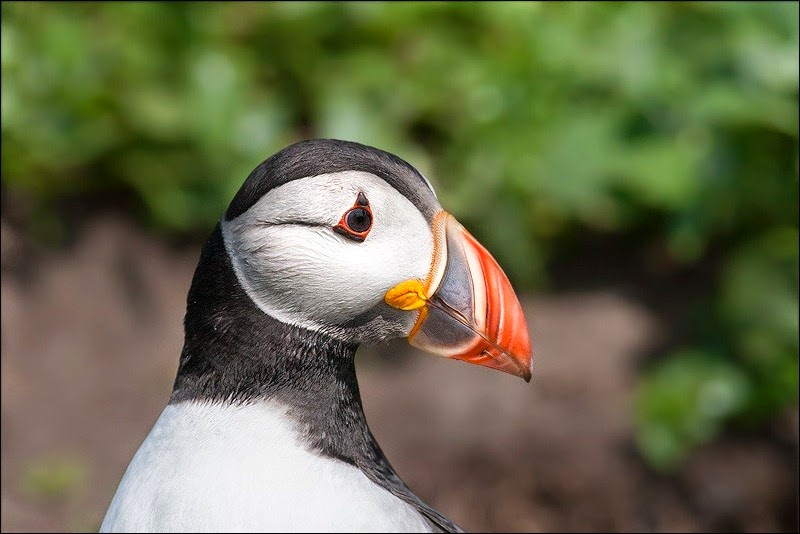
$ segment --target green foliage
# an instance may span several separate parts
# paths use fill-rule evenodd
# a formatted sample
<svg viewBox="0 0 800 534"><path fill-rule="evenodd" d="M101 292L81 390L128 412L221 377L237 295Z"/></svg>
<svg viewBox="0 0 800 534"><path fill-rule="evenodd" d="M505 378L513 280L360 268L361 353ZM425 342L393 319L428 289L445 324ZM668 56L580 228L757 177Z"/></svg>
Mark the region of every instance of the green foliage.
<svg viewBox="0 0 800 534"><path fill-rule="evenodd" d="M796 227L777 227L754 239L746 241L733 251L723 270L715 310L706 311L707 331L697 347L676 352L655 366L639 385L636 416L639 446L651 464L661 469L674 468L691 446L712 439L730 419L739 426L753 426L797 403L798 387L798 327L798 231Z"/></svg>
<svg viewBox="0 0 800 534"><path fill-rule="evenodd" d="M717 433L726 419L740 411L746 405L751 394L747 377L738 367L727 360L714 355L698 351L682 351L671 356L642 380L639 387L637 403L639 430L637 437L640 448L652 465L660 469L671 469L681 460L689 447L706 441Z"/></svg>
<svg viewBox="0 0 800 534"><path fill-rule="evenodd" d="M583 232L628 234L666 245L671 261L689 268L705 259L712 243L725 251L720 286L696 330L693 348L663 360L643 381L639 414L642 451L659 466L673 463L688 446L714 436L731 419L763 420L797 400L798 3L713 3L84 3L74 4L2 2L2 178L4 186L34 205L36 220L46 221L56 201L93 191L134 191L147 222L166 233L205 232L213 225L251 168L284 145L309 136L346 138L387 149L414 163L436 184L443 203L490 248L520 290L539 287L546 281L545 266L570 236ZM707 396L724 390L736 401L704 413Z"/></svg>
<svg viewBox="0 0 800 534"><path fill-rule="evenodd" d="M755 394L743 416L757 421L796 401L798 389L798 292L797 228L775 228L755 240L746 243L736 250L723 274L719 306L724 331L730 333L727 339L730 352L738 357L739 364L747 371Z"/></svg>

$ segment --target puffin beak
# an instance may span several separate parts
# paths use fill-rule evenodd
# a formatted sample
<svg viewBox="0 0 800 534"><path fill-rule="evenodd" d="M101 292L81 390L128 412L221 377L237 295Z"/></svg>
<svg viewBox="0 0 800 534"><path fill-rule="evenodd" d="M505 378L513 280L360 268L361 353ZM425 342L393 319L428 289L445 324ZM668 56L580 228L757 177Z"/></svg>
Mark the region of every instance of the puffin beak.
<svg viewBox="0 0 800 534"><path fill-rule="evenodd" d="M386 304L404 310L419 310L419 316L408 337L410 344L425 351L503 371L530 380L532 353L526 323L521 306L508 279L490 253L449 213L442 211L437 214L433 222L435 241L432 269L425 281L411 280L400 283L385 294Z"/></svg>

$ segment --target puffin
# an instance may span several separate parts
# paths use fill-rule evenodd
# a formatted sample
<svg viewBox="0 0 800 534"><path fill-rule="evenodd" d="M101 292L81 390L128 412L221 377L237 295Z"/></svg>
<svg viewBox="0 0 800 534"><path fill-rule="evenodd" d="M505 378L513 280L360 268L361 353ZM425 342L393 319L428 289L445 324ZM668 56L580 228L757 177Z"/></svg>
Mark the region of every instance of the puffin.
<svg viewBox="0 0 800 534"><path fill-rule="evenodd" d="M263 161L247 177L202 248L188 294L184 325L184 343L170 399L130 462L107 509L99 532L464 532L459 526L416 496L395 472L369 429L362 406L354 363L357 347L403 337L422 351L491 368L530 380L532 355L526 320L511 284L491 254L440 204L430 182L408 162L386 151L350 141L316 138L292 144Z"/></svg>

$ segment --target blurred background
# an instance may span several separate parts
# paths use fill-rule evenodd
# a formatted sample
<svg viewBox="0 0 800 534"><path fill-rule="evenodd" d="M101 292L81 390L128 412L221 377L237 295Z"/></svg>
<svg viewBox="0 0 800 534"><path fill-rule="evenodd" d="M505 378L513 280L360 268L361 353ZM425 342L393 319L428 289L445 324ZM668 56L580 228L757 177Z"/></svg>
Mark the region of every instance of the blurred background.
<svg viewBox="0 0 800 534"><path fill-rule="evenodd" d="M2 3L2 531L96 530L124 469L165 404L177 369L186 294L202 243L253 166L289 143L312 137L348 138L394 152L419 168L435 184L441 203L487 246L506 270L525 306L535 352L532 384L480 368L426 356L400 343L360 350L358 369L368 420L393 465L416 493L471 531L797 531L798 520L798 3L374 3Z"/></svg>

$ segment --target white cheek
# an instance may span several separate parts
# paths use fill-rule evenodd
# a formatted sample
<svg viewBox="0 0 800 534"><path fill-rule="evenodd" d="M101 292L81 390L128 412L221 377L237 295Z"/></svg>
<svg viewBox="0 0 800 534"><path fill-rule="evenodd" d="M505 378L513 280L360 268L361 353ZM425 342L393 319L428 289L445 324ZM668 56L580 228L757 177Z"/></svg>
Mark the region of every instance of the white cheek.
<svg viewBox="0 0 800 534"><path fill-rule="evenodd" d="M331 227L290 224L260 225L256 216L223 224L223 234L240 282L253 300L264 312L282 321L317 330L341 325L382 303L386 292L400 282L412 278L424 280L430 271L433 252L433 236L426 220L413 204L383 181L376 178L367 193L374 216L373 226L364 242L354 242L334 232Z"/></svg>
<svg viewBox="0 0 800 534"><path fill-rule="evenodd" d="M408 278L424 279L429 269L432 243L424 242L415 244L391 241L388 235L370 235L364 243L351 242L329 230L314 230L301 226L284 226L265 229L265 238L279 245L264 247L256 254L245 258L244 267L249 279L256 283L259 300L268 313L281 316L293 323L321 328L327 325L341 325L382 302L385 294L391 287Z"/></svg>

